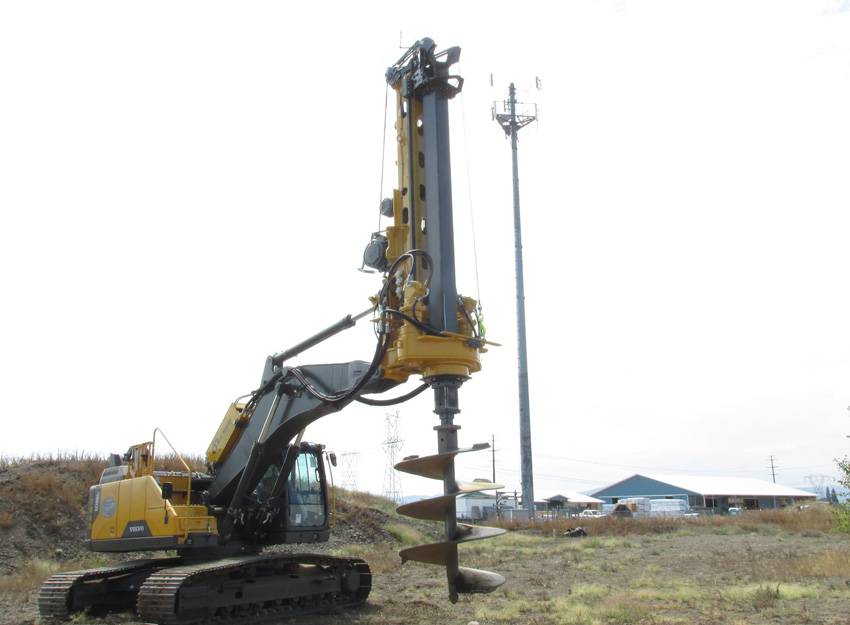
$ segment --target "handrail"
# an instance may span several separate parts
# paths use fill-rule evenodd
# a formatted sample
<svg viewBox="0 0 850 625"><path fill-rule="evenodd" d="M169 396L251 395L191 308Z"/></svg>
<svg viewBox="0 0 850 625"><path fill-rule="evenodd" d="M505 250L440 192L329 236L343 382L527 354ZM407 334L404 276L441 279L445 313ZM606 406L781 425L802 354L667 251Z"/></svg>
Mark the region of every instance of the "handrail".
<svg viewBox="0 0 850 625"><path fill-rule="evenodd" d="M330 478L331 502L331 508L330 513L331 517L330 522L330 529L335 529L336 511L336 494L332 468L327 450L324 454L326 462L325 465L327 469L327 474Z"/></svg>
<svg viewBox="0 0 850 625"><path fill-rule="evenodd" d="M186 470L188 474L187 483L186 506L185 505L186 513L185 518L187 521L185 525L184 540L188 540L189 529L190 525L188 521L191 502L191 486L192 472L188 465L170 442L161 429L157 427L154 431L152 449L152 455L155 459L156 439L156 435L158 431L165 440L177 458ZM153 457L150 465L153 467ZM165 499L164 504L165 507Z"/></svg>

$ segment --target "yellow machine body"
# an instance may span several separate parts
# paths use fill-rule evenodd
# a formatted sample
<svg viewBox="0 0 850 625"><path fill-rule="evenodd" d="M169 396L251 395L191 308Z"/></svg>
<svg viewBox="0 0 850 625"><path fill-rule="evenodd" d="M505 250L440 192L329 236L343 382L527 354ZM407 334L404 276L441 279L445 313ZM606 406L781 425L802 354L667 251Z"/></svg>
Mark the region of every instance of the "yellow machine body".
<svg viewBox="0 0 850 625"><path fill-rule="evenodd" d="M243 413L245 404L232 403L227 411L217 432L210 444L206 453L207 462L212 466L216 463L223 462L230 453L238 441L251 415Z"/></svg>
<svg viewBox="0 0 850 625"><path fill-rule="evenodd" d="M93 486L90 491L89 511L90 529L90 546L93 551L127 551L126 540L137 542L139 549L160 549L182 544L193 534L211 535L216 532L216 519L207 515L207 507L200 505L186 505L185 500L188 477L179 475L155 476L146 475ZM173 484L174 493L171 500L163 498L163 491L157 479ZM123 544L117 548L119 539Z"/></svg>
<svg viewBox="0 0 850 625"><path fill-rule="evenodd" d="M91 487L89 495L89 520L90 532L89 545L92 551L128 551L129 542L133 542L133 549L164 549L173 548L195 538L210 540L217 530L217 520L209 515L206 505L193 505L190 472L154 471L154 442L146 442L131 447L125 456L126 464L106 469L99 484Z"/></svg>

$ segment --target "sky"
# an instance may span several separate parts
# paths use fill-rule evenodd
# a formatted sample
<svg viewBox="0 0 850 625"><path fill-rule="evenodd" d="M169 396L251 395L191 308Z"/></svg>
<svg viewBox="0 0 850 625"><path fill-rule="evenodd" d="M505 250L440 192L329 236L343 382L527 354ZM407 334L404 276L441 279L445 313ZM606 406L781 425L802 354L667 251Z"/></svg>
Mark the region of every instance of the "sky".
<svg viewBox="0 0 850 625"><path fill-rule="evenodd" d="M203 455L231 401L257 387L266 356L295 344L348 314L364 311L381 278L357 271L370 234L379 227L377 206L394 186L392 120L385 122L385 71L414 40L429 36L442 48L460 45L464 92L450 104L453 190L459 291L482 301L488 339L501 344L482 355L483 367L460 391L460 446L494 441L495 452L464 453L457 461L458 478L493 477L509 490L520 489L514 243L510 145L490 111L515 82L520 100L538 105L538 120L519 132L519 166L535 492L592 491L640 472L768 479L801 489L837 475L835 459L850 454L850 242L850 0L545 2L526 9L504 2L431 3L429 10L397 3L293 6L275 2L34 2L0 5L0 322L0 384L7 404L0 455L122 452L160 429L181 453ZM428 393L392 409L353 405L310 426L306 437L356 461L356 488L380 493L385 489L387 414L398 414L399 456L437 452L433 397ZM369 360L375 343L369 322L299 356L292 364ZM440 493L439 483L401 475L403 495Z"/></svg>

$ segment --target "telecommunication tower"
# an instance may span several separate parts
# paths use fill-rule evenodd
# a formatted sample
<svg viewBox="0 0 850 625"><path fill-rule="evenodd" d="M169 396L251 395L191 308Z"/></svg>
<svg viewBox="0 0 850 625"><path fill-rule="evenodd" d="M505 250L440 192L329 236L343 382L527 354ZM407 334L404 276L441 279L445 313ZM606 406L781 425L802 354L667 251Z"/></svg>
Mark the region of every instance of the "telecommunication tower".
<svg viewBox="0 0 850 625"><path fill-rule="evenodd" d="M386 464L383 488L383 496L401 504L403 497L400 477L394 467L398 460L404 441L400 438L399 429L400 414L397 410L395 413L386 413L385 423L386 437L382 445L385 452L387 461Z"/></svg>
<svg viewBox="0 0 850 625"><path fill-rule="evenodd" d="M515 243L518 366L521 469L521 480L523 507L534 517L534 498L528 375L523 267L517 148L517 134L519 130L538 118L536 105L517 102L515 84L511 83L509 89L509 100L493 103L493 119L497 121L511 141L513 178L513 203ZM538 89L540 84L538 78L537 83Z"/></svg>

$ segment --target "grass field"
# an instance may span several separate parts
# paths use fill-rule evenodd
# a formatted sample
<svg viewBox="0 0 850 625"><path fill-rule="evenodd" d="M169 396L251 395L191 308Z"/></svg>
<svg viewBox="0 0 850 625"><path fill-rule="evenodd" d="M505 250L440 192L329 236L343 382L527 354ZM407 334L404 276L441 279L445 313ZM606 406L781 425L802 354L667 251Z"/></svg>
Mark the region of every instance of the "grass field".
<svg viewBox="0 0 850 625"><path fill-rule="evenodd" d="M395 549L422 540L421 533L402 524L389 524L383 541L369 536L364 542L332 547L339 553L359 555L370 561L375 575L373 592L366 606L360 608L280 622L313 625L325 623L388 625L415 623L570 625L635 624L834 624L850 622L850 537L832 531L828 509L799 512L762 512L735 518L713 518L692 522L595 519L588 523L588 538L564 538L562 526L545 522L530 529L513 529L500 538L461 547L461 564L502 573L509 581L491 595L464 597L454 606L445 599L445 581L439 568L408 563L402 567ZM10 625L38 624L34 602L41 579L61 568L72 568L74 564L32 559L19 573L0 578L0 601ZM113 615L102 619L80 614L75 623L136 623L131 615ZM84 567L99 564L89 561L78 563Z"/></svg>
<svg viewBox="0 0 850 625"><path fill-rule="evenodd" d="M583 538L566 538L567 521L508 526L505 536L460 546L460 565L501 573L508 581L490 595L463 596L455 606L446 600L446 577L439 567L408 563L402 566L397 549L437 539L439 526L398 517L391 502L371 495L341 492L337 504L337 527L331 541L319 550L366 558L375 574L369 602L360 608L279 621L288 625L350 624L395 625L418 623L550 625L665 624L792 625L850 623L850 535L838 532L830 508L812 505L809 509L753 512L734 517L703 517L692 520L660 519L581 519L589 535ZM40 625L35 600L42 581L57 571L101 566L106 560L82 550L84 492L103 460L72 458L0 464L0 625ZM72 622L91 625L138 624L132 614L116 614L100 618L81 613Z"/></svg>

